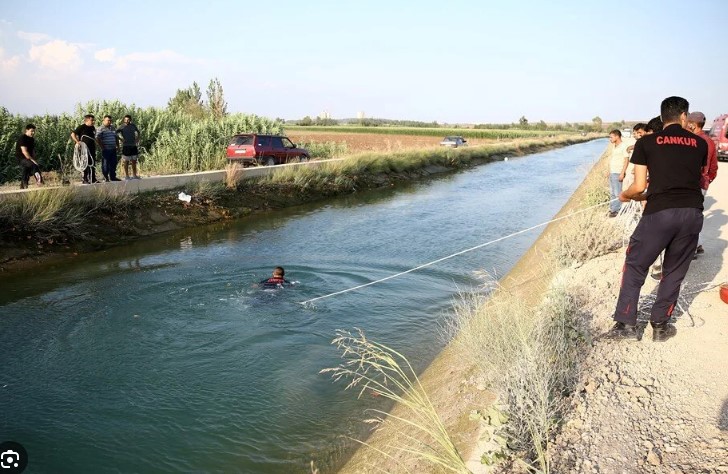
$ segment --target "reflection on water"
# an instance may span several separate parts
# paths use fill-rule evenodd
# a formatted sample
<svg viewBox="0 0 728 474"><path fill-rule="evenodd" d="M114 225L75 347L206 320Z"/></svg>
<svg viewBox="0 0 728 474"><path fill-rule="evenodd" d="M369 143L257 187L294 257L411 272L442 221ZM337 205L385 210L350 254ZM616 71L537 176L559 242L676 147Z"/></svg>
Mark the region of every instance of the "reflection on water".
<svg viewBox="0 0 728 474"><path fill-rule="evenodd" d="M494 163L425 183L361 194L266 214L255 218L189 229L87 255L25 275L0 278L0 345L3 363L0 373L0 436L23 443L39 472L105 472L112 466L123 472L303 472L311 458L323 466L335 464L349 449L342 436L361 433L363 409L385 403L374 398L358 401L318 372L337 363L339 355L329 344L337 328L363 327L371 338L404 352L418 369L424 367L441 348L440 323L458 290L474 288L487 292L487 275L503 275L537 237L537 231L465 254L402 277L303 307L298 302L375 280L550 219L569 197L605 143L599 141L505 162ZM296 285L279 291L260 291L256 284L280 264Z"/></svg>

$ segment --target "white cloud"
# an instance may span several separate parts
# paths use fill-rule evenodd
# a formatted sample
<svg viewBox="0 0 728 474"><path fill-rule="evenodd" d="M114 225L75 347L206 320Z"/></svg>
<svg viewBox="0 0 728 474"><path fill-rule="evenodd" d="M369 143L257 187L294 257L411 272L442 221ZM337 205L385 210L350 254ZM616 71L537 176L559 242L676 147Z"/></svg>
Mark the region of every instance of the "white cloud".
<svg viewBox="0 0 728 474"><path fill-rule="evenodd" d="M40 43L46 41L50 41L52 38L48 35L43 33L31 32L18 31L17 36L21 39L28 41L34 44Z"/></svg>
<svg viewBox="0 0 728 474"><path fill-rule="evenodd" d="M29 52L30 61L39 64L42 68L46 68L61 71L73 71L79 68L82 62L80 54L80 48L78 45L61 40L53 40L41 45L36 45L32 46Z"/></svg>
<svg viewBox="0 0 728 474"><path fill-rule="evenodd" d="M20 62L20 56L7 57L4 49L0 46L0 72L7 73L14 72L17 68Z"/></svg>
<svg viewBox="0 0 728 474"><path fill-rule="evenodd" d="M115 48L105 48L107 49L98 50L94 55L95 59L101 62L111 62L115 61Z"/></svg>

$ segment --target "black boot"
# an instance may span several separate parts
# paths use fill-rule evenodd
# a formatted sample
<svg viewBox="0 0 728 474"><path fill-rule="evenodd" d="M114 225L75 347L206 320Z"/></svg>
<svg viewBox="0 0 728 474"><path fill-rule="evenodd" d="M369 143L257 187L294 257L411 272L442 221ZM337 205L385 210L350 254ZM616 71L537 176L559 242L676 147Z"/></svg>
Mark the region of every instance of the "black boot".
<svg viewBox="0 0 728 474"><path fill-rule="evenodd" d="M605 337L616 340L631 339L637 339L638 336L637 327L636 325L628 324L621 322L617 321L611 329L607 333Z"/></svg>
<svg viewBox="0 0 728 474"><path fill-rule="evenodd" d="M651 322L651 325L653 329L653 342L664 342L676 335L677 331L675 326L666 322L657 323Z"/></svg>

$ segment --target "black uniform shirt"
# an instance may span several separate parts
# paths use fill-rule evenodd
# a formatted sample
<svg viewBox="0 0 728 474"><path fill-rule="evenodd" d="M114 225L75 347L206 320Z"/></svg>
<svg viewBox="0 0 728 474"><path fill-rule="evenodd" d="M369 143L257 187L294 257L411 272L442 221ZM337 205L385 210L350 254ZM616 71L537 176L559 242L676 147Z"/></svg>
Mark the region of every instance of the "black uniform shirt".
<svg viewBox="0 0 728 474"><path fill-rule="evenodd" d="M669 208L693 208L703 209L703 196L700 185L701 170L707 161L708 146L699 136L683 129L679 124L672 124L660 132L644 136L636 142L631 161L637 165L646 165L649 176L649 183L647 191L647 203L643 214L647 215Z"/></svg>
<svg viewBox="0 0 728 474"><path fill-rule="evenodd" d="M77 139L82 140L87 146L92 156L95 156L96 146L95 138L96 132L96 128L92 125L81 124L73 131L76 135Z"/></svg>
<svg viewBox="0 0 728 474"><path fill-rule="evenodd" d="M24 159L27 157L22 153L21 147L26 147L28 153L32 158L34 155L34 151L35 139L23 133L18 140L16 144L16 158L19 162Z"/></svg>

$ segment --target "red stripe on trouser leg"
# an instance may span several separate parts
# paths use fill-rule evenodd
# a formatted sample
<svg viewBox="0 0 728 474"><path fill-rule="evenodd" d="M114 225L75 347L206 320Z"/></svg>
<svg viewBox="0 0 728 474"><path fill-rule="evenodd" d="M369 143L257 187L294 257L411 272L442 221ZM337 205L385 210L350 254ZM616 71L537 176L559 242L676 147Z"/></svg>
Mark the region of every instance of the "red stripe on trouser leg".
<svg viewBox="0 0 728 474"><path fill-rule="evenodd" d="M668 309L667 314L667 315L669 318L672 314L675 306L674 302L673 305L672 303Z"/></svg>

